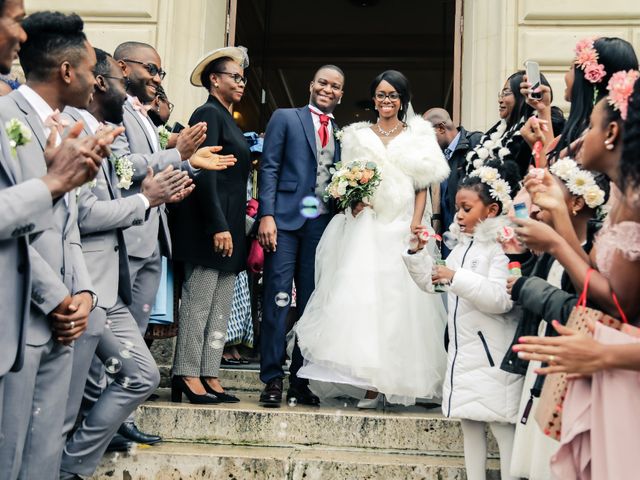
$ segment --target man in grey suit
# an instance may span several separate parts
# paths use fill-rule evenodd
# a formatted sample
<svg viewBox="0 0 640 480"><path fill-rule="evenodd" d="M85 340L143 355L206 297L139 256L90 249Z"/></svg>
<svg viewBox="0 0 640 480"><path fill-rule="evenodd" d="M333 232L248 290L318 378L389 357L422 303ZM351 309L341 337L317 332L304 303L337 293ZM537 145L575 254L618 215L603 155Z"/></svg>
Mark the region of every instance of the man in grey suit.
<svg viewBox="0 0 640 480"><path fill-rule="evenodd" d="M185 129L179 135L175 149L161 150L156 128L148 117L143 104L149 103L154 99L157 89L165 75L159 55L152 46L137 42L126 42L115 49L114 57L119 63L125 76L128 78L127 99L124 106L123 124L125 128L124 139L120 137L114 146L114 152L119 156L125 154L130 155L131 160L152 167L156 172L170 165L191 171L189 160L206 137L206 124L201 123ZM170 256L170 240L165 208L161 207L150 212L149 220L142 225L128 229L125 235L130 262L133 299L130 310L143 334L146 330L152 306L159 286L161 271L161 255ZM134 178L134 184L124 195L138 194L144 174L140 172ZM120 144L121 138L126 141Z"/></svg>
<svg viewBox="0 0 640 480"><path fill-rule="evenodd" d="M51 158L44 176L23 181L22 173L14 156L5 130L0 128L0 209L2 216L0 223L0 269L3 273L0 300L3 310L0 322L0 415L1 420L4 377L9 371L19 371L23 362L25 336L31 296L31 269L28 251L28 235L34 235L51 226L52 214L52 202L58 199L65 193L84 183L94 176L100 166L92 159L77 155L77 141L72 138L67 139ZM5 74L9 73L13 60L17 58L17 49L21 40L26 40L26 34L20 24L25 14L22 0L0 0L0 73ZM3 438L0 430L0 444Z"/></svg>
<svg viewBox="0 0 640 480"><path fill-rule="evenodd" d="M79 197L79 226L82 237L83 253L99 299L98 306L91 314L89 329L74 345L73 371L63 434L65 439L73 428L82 398L87 374L95 352L114 379L87 413L77 430L67 439L63 454L60 478L76 478L78 474L92 475L115 432L126 417L156 389L159 379L157 367L127 306L131 301L131 291L127 252L123 234L125 228L143 223L147 210L167 202L179 200L192 191L191 180L186 172L168 169L154 176L150 167L142 185L140 194L122 197L116 172L112 161L106 159L103 164L94 186L82 187ZM95 66L96 86L88 111L67 107L65 113L73 120L85 122L87 134L93 134L101 123L119 124L122 120L123 104L126 99L125 80L118 65L108 53L95 48L97 61ZM108 318L110 327L104 328Z"/></svg>
<svg viewBox="0 0 640 480"><path fill-rule="evenodd" d="M26 343L23 369L5 376L2 428L6 440L0 448L0 470L5 478L57 478L62 447L61 430L71 374L72 343L86 329L89 312L98 302L82 254L77 219L76 193L72 192L55 202L51 214L52 225L33 241L29 248L32 276L31 310L26 327ZM92 71L96 58L83 33L83 23L79 16L39 11L24 20L22 25L29 37L22 45L19 55L28 83L0 100L0 116L3 123L15 120L31 130L33 137L30 142L16 144L17 165L24 180L40 177L46 173L45 148L55 141L60 124L58 112L67 105L87 106L95 81ZM97 150L101 157L108 154L102 147Z"/></svg>

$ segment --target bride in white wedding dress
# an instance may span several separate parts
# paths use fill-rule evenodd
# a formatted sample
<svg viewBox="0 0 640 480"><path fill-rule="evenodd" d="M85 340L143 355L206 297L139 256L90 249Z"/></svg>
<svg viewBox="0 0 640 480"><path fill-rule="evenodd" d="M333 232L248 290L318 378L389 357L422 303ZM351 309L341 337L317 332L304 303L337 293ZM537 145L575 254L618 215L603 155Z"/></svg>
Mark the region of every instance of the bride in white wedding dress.
<svg viewBox="0 0 640 480"><path fill-rule="evenodd" d="M380 170L382 179L368 206L361 204L334 217L323 234L316 253L316 288L295 328L305 363L298 376L315 380L348 384L368 389L367 399L360 402L359 407L376 407L379 391L392 403L413 404L416 398L440 398L446 363L444 340L446 314L441 297L421 291L410 278L401 257L413 228L422 223L428 188L448 177L449 167L438 145L432 126L417 115L405 120L410 98L408 81L399 71L386 71L376 77L370 89L378 115L377 123L362 122L350 125L342 131L342 164L357 160L374 161Z"/></svg>

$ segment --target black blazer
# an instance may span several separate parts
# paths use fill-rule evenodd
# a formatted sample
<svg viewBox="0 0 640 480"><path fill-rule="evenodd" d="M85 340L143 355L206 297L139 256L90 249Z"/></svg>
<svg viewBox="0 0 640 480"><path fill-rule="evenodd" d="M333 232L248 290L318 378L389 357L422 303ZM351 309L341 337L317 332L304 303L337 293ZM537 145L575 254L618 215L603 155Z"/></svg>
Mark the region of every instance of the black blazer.
<svg viewBox="0 0 640 480"><path fill-rule="evenodd" d="M202 146L223 146L222 154L233 154L238 161L235 165L219 172L201 171L194 177L195 191L183 201L170 207L170 225L174 259L227 272L238 273L245 269L247 252L245 230L247 183L250 170L250 152L248 144L241 130L235 123L230 112L213 96L209 96L207 102L196 109L189 120L190 126L200 122L207 122L207 136ZM213 234L229 230L233 240L233 253L231 257L224 257L219 253L214 252Z"/></svg>
<svg viewBox="0 0 640 480"><path fill-rule="evenodd" d="M449 159L449 164L451 171L447 181L447 187L446 194L441 199L441 203L444 208L445 204L449 213L448 218L443 218L443 229L448 229L455 215L455 198L458 188L458 184L465 176L466 159L467 153L475 147L478 143L483 134L477 131L473 132L466 131L462 126L459 127L460 137L458 143L454 151ZM445 211L443 207L442 211Z"/></svg>

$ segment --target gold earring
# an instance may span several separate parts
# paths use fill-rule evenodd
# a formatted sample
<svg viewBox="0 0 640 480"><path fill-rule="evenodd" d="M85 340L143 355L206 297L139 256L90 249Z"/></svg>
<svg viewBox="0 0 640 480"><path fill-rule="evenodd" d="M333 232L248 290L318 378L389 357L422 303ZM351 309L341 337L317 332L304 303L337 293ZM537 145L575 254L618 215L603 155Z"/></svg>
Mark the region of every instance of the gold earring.
<svg viewBox="0 0 640 480"><path fill-rule="evenodd" d="M574 208L572 211L572 215L575 216L577 215L577 212Z"/></svg>
<svg viewBox="0 0 640 480"><path fill-rule="evenodd" d="M214 87L217 88L219 88L219 84L218 83L214 83Z"/></svg>

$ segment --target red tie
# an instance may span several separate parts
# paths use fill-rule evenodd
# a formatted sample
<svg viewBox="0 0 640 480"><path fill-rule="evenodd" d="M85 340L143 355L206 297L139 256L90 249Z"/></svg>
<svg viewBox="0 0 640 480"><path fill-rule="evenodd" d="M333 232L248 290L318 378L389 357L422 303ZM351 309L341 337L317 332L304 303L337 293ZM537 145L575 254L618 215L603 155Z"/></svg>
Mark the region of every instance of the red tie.
<svg viewBox="0 0 640 480"><path fill-rule="evenodd" d="M321 124L318 133L321 143L321 145L323 148L327 145L329 136L328 125L330 118L329 116L315 111L314 110L310 110L313 114L318 115Z"/></svg>

